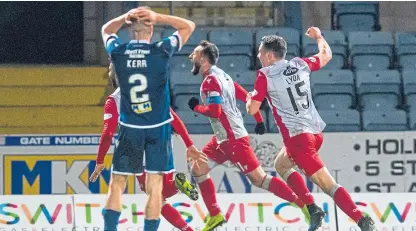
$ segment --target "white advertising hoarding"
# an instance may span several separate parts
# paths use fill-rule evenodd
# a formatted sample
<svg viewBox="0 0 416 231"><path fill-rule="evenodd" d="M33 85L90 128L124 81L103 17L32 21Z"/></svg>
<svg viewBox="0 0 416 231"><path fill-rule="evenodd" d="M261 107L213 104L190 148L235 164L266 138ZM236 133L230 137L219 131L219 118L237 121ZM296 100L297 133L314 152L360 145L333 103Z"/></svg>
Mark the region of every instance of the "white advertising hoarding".
<svg viewBox="0 0 416 231"><path fill-rule="evenodd" d="M250 231L268 231L272 230L299 231L306 231L308 227L306 220L300 209L295 207L271 194L258 194L254 197L246 194L218 194L218 203L228 222L218 229L218 231L241 231L245 230ZM103 220L101 214L101 210L105 203L106 196L102 195L75 195L74 199L77 228L85 227L85 230L103 231ZM118 230L121 231L143 231L145 195L140 195L126 195L123 199L123 209ZM182 216L194 230L201 230L204 226L204 219L207 214L207 210L203 202L202 198L195 202L182 195L177 195L167 200L182 214ZM316 200L317 204L324 208L327 213L320 231L335 231L335 215L333 203L330 197L322 194L316 196ZM162 219L159 230L176 230L166 220Z"/></svg>
<svg viewBox="0 0 416 231"><path fill-rule="evenodd" d="M73 227L75 219L72 197L71 195L48 195L26 196L10 195L12 196L0 196L0 231L27 231L31 230L54 231L60 230L63 231L71 231Z"/></svg>
<svg viewBox="0 0 416 231"><path fill-rule="evenodd" d="M363 194L353 194L351 195L360 210L372 218L375 222L376 227L378 231L412 231L416 230L416 202L415 197L408 193L382 194L369 194L365 193ZM360 231L357 225L343 212L337 207L337 213L339 229L341 231Z"/></svg>
<svg viewBox="0 0 416 231"><path fill-rule="evenodd" d="M88 176L93 172L95 156L98 149L99 135L65 135L57 136L35 135L22 135L20 136L6 136L0 137L0 166L4 166L0 171L0 194L71 194L106 193L110 176L111 158L112 146L105 161L106 168L103 172L100 180L94 183L88 181ZM320 153L329 170L349 192L416 192L416 132L360 132L358 133L324 133L324 141ZM218 192L237 193L264 193L265 191L252 186L245 176L232 166L217 166L210 174L214 181ZM276 175L273 165L274 158L282 146L282 140L280 134L267 134L263 135L251 135L252 146L263 167L269 174ZM185 148L180 137L174 136L173 142L176 170L183 172L188 172L188 167L185 160ZM192 135L195 145L201 149L210 139L212 135ZM127 193L141 193L135 179L131 178L128 184ZM322 192L315 186L308 182L313 192Z"/></svg>

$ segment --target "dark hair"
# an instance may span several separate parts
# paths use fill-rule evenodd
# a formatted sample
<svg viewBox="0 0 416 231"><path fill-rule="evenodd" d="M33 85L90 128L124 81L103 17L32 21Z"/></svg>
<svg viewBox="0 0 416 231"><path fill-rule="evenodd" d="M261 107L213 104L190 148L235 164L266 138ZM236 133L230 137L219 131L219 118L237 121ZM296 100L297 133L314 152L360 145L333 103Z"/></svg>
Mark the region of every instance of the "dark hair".
<svg viewBox="0 0 416 231"><path fill-rule="evenodd" d="M216 65L219 55L219 51L216 45L205 40L203 40L198 44L203 48L202 51L202 55L209 59L208 60L211 65Z"/></svg>
<svg viewBox="0 0 416 231"><path fill-rule="evenodd" d="M280 58L284 58L286 56L287 48L287 44L285 40L281 37L276 35L267 35L269 36L264 36L262 39L262 43L265 50L274 52L276 57Z"/></svg>

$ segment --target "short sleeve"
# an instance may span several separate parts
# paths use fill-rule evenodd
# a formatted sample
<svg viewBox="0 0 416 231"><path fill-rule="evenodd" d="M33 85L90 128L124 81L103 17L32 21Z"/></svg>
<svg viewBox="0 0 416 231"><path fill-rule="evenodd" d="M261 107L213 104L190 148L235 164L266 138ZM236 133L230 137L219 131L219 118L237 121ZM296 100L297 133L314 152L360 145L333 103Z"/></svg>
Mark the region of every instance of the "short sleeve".
<svg viewBox="0 0 416 231"><path fill-rule="evenodd" d="M320 68L320 62L319 57L315 56L311 56L313 57L305 58L301 58L308 66L311 71L311 72L316 71L318 71Z"/></svg>
<svg viewBox="0 0 416 231"><path fill-rule="evenodd" d="M221 88L218 82L215 77L210 75L211 76L206 77L202 84L202 90L207 96L208 97L221 96Z"/></svg>
<svg viewBox="0 0 416 231"><path fill-rule="evenodd" d="M116 34L104 34L103 37L103 42L106 50L109 55L111 55L111 52L118 46L122 44L121 40L119 38Z"/></svg>
<svg viewBox="0 0 416 231"><path fill-rule="evenodd" d="M182 46L182 43L181 38L178 32L176 32L170 36L165 38L160 42L158 44L170 57L176 52L180 50Z"/></svg>

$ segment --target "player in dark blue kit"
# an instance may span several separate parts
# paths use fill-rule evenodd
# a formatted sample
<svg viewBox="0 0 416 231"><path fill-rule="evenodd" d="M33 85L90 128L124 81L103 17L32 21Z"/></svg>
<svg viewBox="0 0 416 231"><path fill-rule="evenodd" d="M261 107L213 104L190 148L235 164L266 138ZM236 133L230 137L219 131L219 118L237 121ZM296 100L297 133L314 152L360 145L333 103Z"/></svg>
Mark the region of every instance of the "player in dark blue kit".
<svg viewBox="0 0 416 231"><path fill-rule="evenodd" d="M121 198L126 186L127 175L140 175L143 171L143 160L145 152L145 170L147 174L147 190L148 198L145 209L145 216L144 231L157 231L159 224L162 204L163 174L174 171L171 142L171 124L172 118L169 112L170 102L170 96L168 80L168 63L174 52L178 51L189 38L195 28L195 24L188 20L178 17L155 13L146 7L139 7L106 23L102 28L103 41L107 51L114 65L121 93L119 122L120 126L119 137L115 145L112 169L112 177L110 183L107 203L103 213L105 224L104 231L116 231L121 209ZM154 23L167 24L178 30L174 34L158 42L150 44ZM131 30L135 40L123 44L117 36L117 31L126 23L130 24Z"/></svg>

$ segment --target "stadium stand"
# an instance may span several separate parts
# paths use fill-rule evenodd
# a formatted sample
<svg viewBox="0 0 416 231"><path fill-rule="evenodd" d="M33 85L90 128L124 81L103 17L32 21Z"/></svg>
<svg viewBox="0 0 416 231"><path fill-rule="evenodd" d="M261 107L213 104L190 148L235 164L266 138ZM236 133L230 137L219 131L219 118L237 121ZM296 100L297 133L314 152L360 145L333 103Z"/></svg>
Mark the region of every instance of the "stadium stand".
<svg viewBox="0 0 416 231"><path fill-rule="evenodd" d="M342 131L344 132L359 131L361 130L360 115L359 111L353 110L347 110L343 109L345 110L320 110L318 111L324 121L325 121L326 125L324 131L329 132L337 132Z"/></svg>
<svg viewBox="0 0 416 231"><path fill-rule="evenodd" d="M349 41L350 57L351 61L351 65L353 69L362 70L386 70L390 68L393 55L393 46L394 42L391 33L385 32L350 32L348 37Z"/></svg>
<svg viewBox="0 0 416 231"><path fill-rule="evenodd" d="M313 95L314 103L318 109L347 109L355 106L355 102L356 100L355 95L354 78L353 73L349 70L323 70L316 72L312 73L311 78L311 86Z"/></svg>
<svg viewBox="0 0 416 231"><path fill-rule="evenodd" d="M366 131L403 131L408 130L406 112L402 110L389 110L383 111L371 110L367 110L363 112L363 130Z"/></svg>
<svg viewBox="0 0 416 231"><path fill-rule="evenodd" d="M28 134L37 133L62 134L67 133L99 133L102 125L102 113L103 109L101 105L105 99L105 87L107 83L106 73L108 69L101 67L91 67L87 68L77 67L71 68L67 67L63 68L56 67L50 68L28 67L22 68L2 67L0 70L0 95L3 99L0 103L0 112L1 116L0 121L2 132L5 134L20 134L24 133Z"/></svg>
<svg viewBox="0 0 416 231"><path fill-rule="evenodd" d="M348 56L347 55L347 44L345 34L340 31L331 31L323 30L322 33L326 40L330 46L333 54L333 57L330 63L323 68L326 69L341 69L345 67L346 60ZM315 41L311 39L305 35L303 35L302 38L303 50L303 54L305 57L312 56L318 53L318 47Z"/></svg>
<svg viewBox="0 0 416 231"><path fill-rule="evenodd" d="M399 65L402 69L416 69L416 32L398 32L395 36L395 47L398 61Z"/></svg>
<svg viewBox="0 0 416 231"><path fill-rule="evenodd" d="M345 32L358 31L376 31L380 30L379 17L379 2L370 2L366 1L356 2L345 2L337 1L332 3L332 24L333 29L341 30Z"/></svg>

